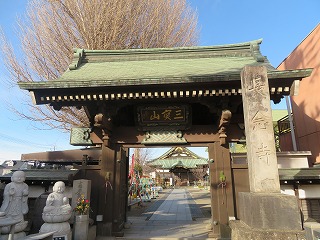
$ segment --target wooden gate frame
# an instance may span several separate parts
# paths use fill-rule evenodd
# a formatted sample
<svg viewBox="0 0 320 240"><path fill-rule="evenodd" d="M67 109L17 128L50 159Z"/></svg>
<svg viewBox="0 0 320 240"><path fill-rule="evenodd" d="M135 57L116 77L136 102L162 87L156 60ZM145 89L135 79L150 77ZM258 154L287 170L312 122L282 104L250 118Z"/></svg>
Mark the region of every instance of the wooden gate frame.
<svg viewBox="0 0 320 240"><path fill-rule="evenodd" d="M175 48L114 50L93 50L75 49L73 60L67 71L54 81L42 82L19 82L19 87L29 91L35 104L49 104L57 111L66 106L84 108L90 124L81 137L85 144L102 146L101 169L98 174L98 212L103 214L103 221L98 223L98 234L103 236L122 231L123 211L107 211L106 206L118 206L123 182L125 178L119 177L124 172L121 167L124 156L119 149L139 146L156 131L176 131L178 138L184 137L188 146L207 146L209 150L213 236L220 237L229 236L228 229L229 217L235 216L234 198L232 189L231 166L228 145L230 141L238 141L243 135L243 130L238 126L243 125L240 72L245 65L266 65L270 91L270 97L276 104L285 95L296 92L300 80L310 75L312 69L289 70L279 71L272 67L266 58L260 53L259 46L262 40L248 42L216 46ZM190 119L186 118L184 123L163 121L145 125L137 115L138 107L145 104L155 106L160 104L181 106L190 105ZM170 141L170 146L178 144ZM128 168L128 160L126 160L126 172Z"/></svg>

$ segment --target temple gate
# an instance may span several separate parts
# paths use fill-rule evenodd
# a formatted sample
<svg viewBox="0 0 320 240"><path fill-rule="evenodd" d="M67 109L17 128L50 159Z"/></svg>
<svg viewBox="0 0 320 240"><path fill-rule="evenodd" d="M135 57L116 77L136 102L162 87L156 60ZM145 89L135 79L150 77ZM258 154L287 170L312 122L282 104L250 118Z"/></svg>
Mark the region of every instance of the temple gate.
<svg viewBox="0 0 320 240"><path fill-rule="evenodd" d="M126 220L126 202L128 167L128 148L150 146L207 146L210 162L211 199L213 236L220 237L230 237L229 217L238 217L235 205L236 198L232 176L229 143L236 142L245 137L243 129L244 121L242 101L241 72L245 66L266 66L270 97L276 104L285 95L296 92L300 80L310 74L310 69L279 71L272 67L266 57L262 56L259 49L260 40L250 42L217 46L150 49L108 50L93 50L75 49L73 61L66 72L58 79L46 82L19 83L20 88L30 92L35 104L49 104L57 111L68 105L84 110L90 122L90 126L74 128L71 134L71 144L85 146L102 147L100 163L90 171L88 165L86 178L93 179L93 188L99 190L92 193L94 216L102 215L97 222L98 235L121 235L121 231Z"/></svg>

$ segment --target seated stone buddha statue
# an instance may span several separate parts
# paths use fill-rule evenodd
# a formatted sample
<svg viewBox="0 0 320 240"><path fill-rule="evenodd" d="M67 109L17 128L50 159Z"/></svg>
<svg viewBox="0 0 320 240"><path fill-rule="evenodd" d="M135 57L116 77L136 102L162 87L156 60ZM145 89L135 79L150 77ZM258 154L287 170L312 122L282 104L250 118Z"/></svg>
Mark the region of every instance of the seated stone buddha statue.
<svg viewBox="0 0 320 240"><path fill-rule="evenodd" d="M72 207L70 206L68 198L64 195L65 187L65 186L64 182L60 181L59 181L54 184L53 188L53 192L49 194L47 199L46 202L46 206L44 207L42 217L45 222L64 222L69 220L71 216L72 212Z"/></svg>

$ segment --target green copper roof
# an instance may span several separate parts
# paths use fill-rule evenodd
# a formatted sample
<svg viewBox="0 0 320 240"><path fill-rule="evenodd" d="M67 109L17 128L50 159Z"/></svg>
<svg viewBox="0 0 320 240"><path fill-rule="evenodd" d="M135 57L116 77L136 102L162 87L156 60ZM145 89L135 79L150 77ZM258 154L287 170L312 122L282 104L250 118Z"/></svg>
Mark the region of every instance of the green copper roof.
<svg viewBox="0 0 320 240"><path fill-rule="evenodd" d="M176 167L180 167L189 169L196 168L199 166L208 164L208 159L200 157L188 149L184 147L174 147L162 155L160 157L149 162L148 163L149 166L156 167L162 169L171 169Z"/></svg>
<svg viewBox="0 0 320 240"><path fill-rule="evenodd" d="M272 111L272 118L273 122L276 122L282 118L288 115L288 111L287 110L275 109L273 110Z"/></svg>
<svg viewBox="0 0 320 240"><path fill-rule="evenodd" d="M45 82L19 83L20 88L25 89L66 88L113 86L144 85L149 84L178 83L209 82L217 81L240 80L240 72L245 65L257 64L266 66L268 70L268 78L295 78L300 79L310 74L311 70L278 71L270 65L266 57L262 56L259 49L259 46L262 40L257 40L249 42L216 46L202 47L191 47L147 49L111 50L94 50L74 49L74 59L66 72L59 78L52 81Z"/></svg>

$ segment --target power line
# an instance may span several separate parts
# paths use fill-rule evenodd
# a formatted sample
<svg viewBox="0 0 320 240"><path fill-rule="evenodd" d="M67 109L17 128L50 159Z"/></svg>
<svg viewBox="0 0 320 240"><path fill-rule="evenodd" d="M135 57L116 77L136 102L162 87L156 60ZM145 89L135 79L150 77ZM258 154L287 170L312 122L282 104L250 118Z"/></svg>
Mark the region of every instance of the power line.
<svg viewBox="0 0 320 240"><path fill-rule="evenodd" d="M40 148L47 148L45 149L52 147L52 145L36 143L37 142L33 142L23 139L21 139L14 137L1 133L0 134L0 139L16 144L21 145L29 145Z"/></svg>

